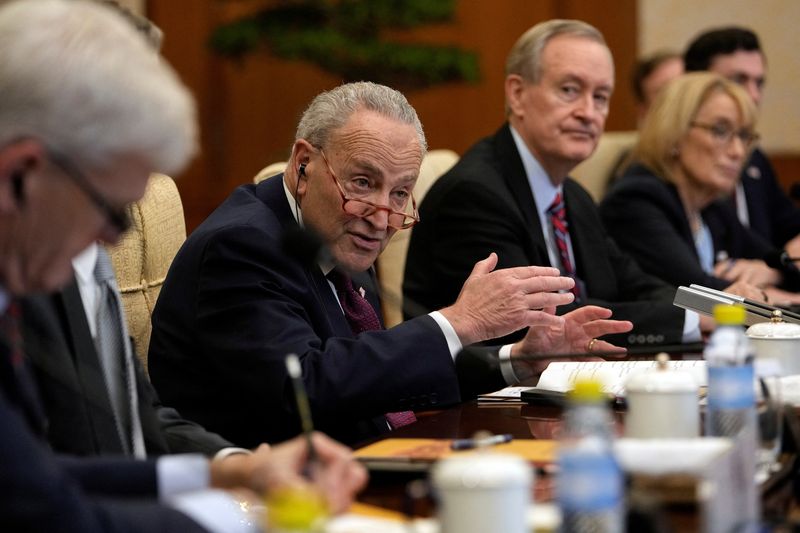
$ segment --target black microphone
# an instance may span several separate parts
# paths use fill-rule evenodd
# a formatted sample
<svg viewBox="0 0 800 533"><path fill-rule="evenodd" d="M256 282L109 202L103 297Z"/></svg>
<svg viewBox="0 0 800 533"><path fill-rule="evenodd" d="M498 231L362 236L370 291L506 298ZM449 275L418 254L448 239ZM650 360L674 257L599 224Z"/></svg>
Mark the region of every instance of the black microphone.
<svg viewBox="0 0 800 533"><path fill-rule="evenodd" d="M771 251L764 255L763 260L769 267L786 272L796 273L800 272L796 263L800 258L791 257L785 250L779 249Z"/></svg>
<svg viewBox="0 0 800 533"><path fill-rule="evenodd" d="M391 291L386 290L379 284L375 284L367 271L355 272L337 262L324 239L316 231L311 228L295 225L285 230L281 239L281 247L286 255L298 261L306 267L312 267L320 263L330 264L350 277L354 285L366 287L379 296L381 300L387 301L400 307L403 312L415 316L429 314L432 310L419 303L404 297Z"/></svg>
<svg viewBox="0 0 800 533"><path fill-rule="evenodd" d="M24 186L23 182L24 174L22 171L15 171L11 176L12 192L14 198L18 205L23 206L25 202L24 191Z"/></svg>
<svg viewBox="0 0 800 533"><path fill-rule="evenodd" d="M797 201L800 200L800 182L795 182L790 186L789 191L789 195L792 199Z"/></svg>
<svg viewBox="0 0 800 533"><path fill-rule="evenodd" d="M286 255L298 261L304 266L308 267L313 266L320 262L335 264L336 263L329 249L322 238L317 232L310 229L301 227L297 224L285 229L281 237L281 248Z"/></svg>

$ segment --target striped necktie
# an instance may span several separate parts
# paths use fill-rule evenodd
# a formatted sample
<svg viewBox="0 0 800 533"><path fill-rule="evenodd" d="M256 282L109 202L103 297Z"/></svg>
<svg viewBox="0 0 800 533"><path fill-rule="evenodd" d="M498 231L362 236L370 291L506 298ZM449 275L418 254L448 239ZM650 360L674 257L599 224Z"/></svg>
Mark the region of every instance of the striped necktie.
<svg viewBox="0 0 800 533"><path fill-rule="evenodd" d="M563 198L559 191L556 195L551 205L548 207L547 212L552 226L555 244L559 254L564 274L572 278L575 282L572 290L577 302L581 297L581 293L579 281L576 274L576 270L570 258L568 243L569 236L565 205Z"/></svg>
<svg viewBox="0 0 800 533"><path fill-rule="evenodd" d="M138 399L132 350L130 344L114 273L110 260L104 248L98 245L98 256L94 271L94 276L99 288L96 315L97 332L95 340L96 347L103 371L119 435L126 453L142 459L146 454L138 408Z"/></svg>

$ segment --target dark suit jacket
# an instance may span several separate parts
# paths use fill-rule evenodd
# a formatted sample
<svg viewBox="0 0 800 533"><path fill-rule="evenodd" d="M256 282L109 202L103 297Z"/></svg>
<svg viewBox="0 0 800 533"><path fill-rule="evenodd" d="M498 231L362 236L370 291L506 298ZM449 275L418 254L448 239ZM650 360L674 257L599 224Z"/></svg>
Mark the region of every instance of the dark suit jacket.
<svg viewBox="0 0 800 533"><path fill-rule="evenodd" d="M456 165L431 187L420 207L421 222L413 230L405 269L404 296L432 310L452 304L475 263L496 251L499 257L498 268L532 265L550 265L543 232L526 174L508 125L504 125L494 136L484 139L471 148ZM571 179L567 179L563 188L570 234L579 278L585 282L589 303L609 307L617 319L632 320L635 329L630 334L610 337L611 341L627 343L648 343L681 342L684 312L670 304L676 289L642 271L606 234L593 201L583 188ZM559 309L559 313L574 308L574 304ZM520 332L508 340L520 338Z"/></svg>
<svg viewBox="0 0 800 533"><path fill-rule="evenodd" d="M645 167L637 165L628 170L625 176L615 184L605 197L600 206L600 213L606 228L622 249L634 257L644 270L674 285L688 285L694 283L721 290L728 286L730 282L706 273L701 268L686 214L675 187L653 174ZM714 202L702 212L702 216L712 236L715 259L722 251L730 258L762 258L773 249L767 242L742 226L730 205Z"/></svg>
<svg viewBox="0 0 800 533"><path fill-rule="evenodd" d="M293 436L300 431L292 386L285 370L285 356L290 353L299 354L316 427L345 442L353 443L387 430L381 413L434 408L459 401L459 385L443 334L432 318L425 316L388 330L365 332L354 338L328 282L317 265L307 266L283 252L280 239L287 229L297 227L286 199L281 175L257 184L239 187L186 241L173 262L155 308L149 356L149 374L162 399L192 419L242 445L251 446L263 440L272 442ZM372 305L380 308L375 294L367 293Z"/></svg>
<svg viewBox="0 0 800 533"><path fill-rule="evenodd" d="M156 475L154 463L145 461L97 460L55 457L35 434L38 423L31 427L29 413L38 411L38 407L24 404L30 399L27 389L28 379L19 379L26 374L11 364L9 344L0 338L0 527L3 531L30 532L53 531L83 533L122 532L168 532L179 531L190 533L205 531L183 514L154 503L156 491ZM137 498L144 495L151 497L150 501Z"/></svg>
<svg viewBox="0 0 800 533"><path fill-rule="evenodd" d="M748 211L750 228L770 242L777 248L783 248L786 242L800 233L800 210L784 192L766 155L759 149L755 149L741 175L741 180L745 193Z"/></svg>
<svg viewBox="0 0 800 533"><path fill-rule="evenodd" d="M22 325L26 354L32 362L49 422L47 438L54 450L74 455L85 456L123 454L123 449L111 409L103 373L86 318L78 286L74 282L61 292L51 295L37 295L22 301ZM158 455L170 453L202 453L210 455L232 444L219 436L206 431L200 426L183 418L173 409L162 406L139 361L134 356L140 419L148 455Z"/></svg>

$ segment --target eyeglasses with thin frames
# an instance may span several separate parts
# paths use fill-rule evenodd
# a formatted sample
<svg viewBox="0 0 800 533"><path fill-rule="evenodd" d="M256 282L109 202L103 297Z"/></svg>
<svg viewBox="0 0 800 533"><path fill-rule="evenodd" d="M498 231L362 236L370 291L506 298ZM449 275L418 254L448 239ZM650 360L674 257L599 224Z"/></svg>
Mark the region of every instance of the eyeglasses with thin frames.
<svg viewBox="0 0 800 533"><path fill-rule="evenodd" d="M760 137L758 133L753 132L746 129L735 130L731 125L724 123L710 124L694 121L689 126L706 130L711 133L711 136L722 145L727 145L731 142L735 136L740 140L745 149L748 149L756 143Z"/></svg>
<svg viewBox="0 0 800 533"><path fill-rule="evenodd" d="M318 148L321 155L327 167L328 172L331 176L342 198L342 208L345 213L362 218L372 215L379 210L383 210L388 212L388 225L393 228L398 230L409 229L419 222L420 218L416 207L416 203L412 193L410 194L411 208L410 214L398 211L388 206L376 204L363 199L348 197L332 168L322 148Z"/></svg>
<svg viewBox="0 0 800 533"><path fill-rule="evenodd" d="M113 206L105 198L89 181L83 172L68 158L64 155L52 149L47 149L47 153L51 162L57 167L88 197L91 202L104 216L112 228L120 234L125 232L131 227L131 221L126 209Z"/></svg>

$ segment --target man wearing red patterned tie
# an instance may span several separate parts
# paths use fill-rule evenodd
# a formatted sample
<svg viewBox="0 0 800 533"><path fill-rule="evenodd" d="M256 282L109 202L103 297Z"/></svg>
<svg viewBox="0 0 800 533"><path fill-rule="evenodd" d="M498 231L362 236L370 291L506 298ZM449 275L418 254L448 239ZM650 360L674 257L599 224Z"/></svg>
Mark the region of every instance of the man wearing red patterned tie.
<svg viewBox="0 0 800 533"><path fill-rule="evenodd" d="M262 498L243 486L231 494L211 487L233 487L233 475L248 459L231 458L225 473L201 455L161 456L143 460L119 457L95 458L56 454L45 441L51 425L27 362L31 338L20 335L19 298L61 288L72 277L72 257L93 241L116 242L129 224L126 206L142 197L151 171L180 172L194 152L197 126L193 99L172 70L119 15L95 2L75 0L21 0L0 6L0 223L0 531L57 531L67 533L141 532L226 533L256 531L258 519L244 511ZM321 435L315 435L317 483L336 510L343 509L364 481L364 471L354 465L348 450ZM265 447L253 453L265 461L245 477L248 484L260 476L259 492L305 483L301 472L309 454L304 440L298 439L283 446ZM75 411L108 408L108 398L68 390ZM50 371L50 385L67 389L75 382L55 380L63 360L43 357L42 371ZM44 309L35 318L51 331L59 328L55 309ZM55 337L36 337L46 354L60 348ZM81 366L81 378L105 379L91 374L99 369ZM98 277L108 282L111 269L98 269Z"/></svg>
<svg viewBox="0 0 800 533"><path fill-rule="evenodd" d="M431 310L451 304L458 296L461 284L469 275L472 263L490 253L497 252L499 268L537 265L558 267L563 275L574 278L576 302L559 309L565 313L583 304L597 304L612 309L615 318L633 321L633 332L611 338L613 342L631 344L661 344L700 339L698 316L671 306L676 289L641 271L632 259L620 252L615 243L606 235L592 199L580 185L568 177L569 171L592 154L604 129L614 85L614 62L603 37L594 27L580 21L552 20L536 25L520 37L507 58L505 88L507 122L494 135L472 146L456 165L432 186L419 209L424 223L413 229L404 278L404 295ZM518 331L503 340L513 341L521 338L525 331Z"/></svg>
<svg viewBox="0 0 800 533"><path fill-rule="evenodd" d="M149 357L149 372L162 400L210 429L242 445L285 438L300 431L284 360L288 352L299 355L315 425L343 442L354 443L413 421L413 410L438 408L462 400L454 359L463 346L532 326L530 334L509 353L490 359L482 379L488 391L540 372L544 365L526 365L512 355L522 352L553 353L585 350L594 336L628 330L631 324L607 320L609 311L591 306L563 318L550 314L555 306L571 302L573 281L549 266L495 270L497 257L489 254L475 265L457 303L387 330L381 328L378 298L373 288L374 274L353 285L355 275L372 272L372 264L393 234L411 227L418 221L412 192L427 145L419 119L403 95L385 86L363 82L344 85L317 96L302 116L285 173L236 190L188 239L175 258L154 311ZM328 245L331 258L304 262L286 253L281 243L298 225L314 228ZM597 350L612 346L595 340Z"/></svg>

